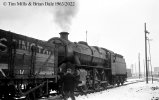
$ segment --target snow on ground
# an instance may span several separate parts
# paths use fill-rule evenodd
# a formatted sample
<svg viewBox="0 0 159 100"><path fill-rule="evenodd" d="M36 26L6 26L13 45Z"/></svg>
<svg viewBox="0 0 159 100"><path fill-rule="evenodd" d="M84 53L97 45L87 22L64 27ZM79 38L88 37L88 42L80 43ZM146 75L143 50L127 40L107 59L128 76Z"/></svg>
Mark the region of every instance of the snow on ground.
<svg viewBox="0 0 159 100"><path fill-rule="evenodd" d="M151 80L147 85L146 82L141 82L137 83L124 86L118 87L111 89L106 90L101 92L89 94L86 95L88 96L80 96L76 97L76 100L159 100L159 82L154 82L152 85ZM72 99L67 99L70 100Z"/></svg>
<svg viewBox="0 0 159 100"><path fill-rule="evenodd" d="M125 81L127 82L124 82L124 84L133 83L131 82L142 81L146 79L144 78L139 78L141 79L137 78L129 78Z"/></svg>
<svg viewBox="0 0 159 100"><path fill-rule="evenodd" d="M141 82L133 84L126 85L114 88L99 92L88 94L86 96L82 95L84 96L75 96L76 100L159 100L159 82L155 81L154 81L152 85L152 81L149 81L147 85L146 82L147 81L142 81L144 82ZM128 79L126 83L125 81L125 84L133 82L140 80L145 80L143 79ZM46 99L49 100L53 100L53 98L48 98L50 99ZM70 98L67 100L71 100Z"/></svg>

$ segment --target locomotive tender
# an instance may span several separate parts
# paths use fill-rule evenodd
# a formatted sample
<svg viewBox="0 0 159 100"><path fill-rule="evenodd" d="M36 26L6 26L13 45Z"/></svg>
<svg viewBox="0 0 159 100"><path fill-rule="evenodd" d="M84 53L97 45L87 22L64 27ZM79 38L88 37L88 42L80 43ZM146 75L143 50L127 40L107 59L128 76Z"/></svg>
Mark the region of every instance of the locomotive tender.
<svg viewBox="0 0 159 100"><path fill-rule="evenodd" d="M60 77L58 73L65 73L67 67L73 68L73 74L79 75L79 80L82 82L78 86L84 91L86 92L90 90L94 91L101 89L106 89L107 86L116 84L118 85L123 84L127 77L126 74L126 65L125 60L122 55L117 54L109 50L95 46L90 46L85 42L81 41L77 43L76 42L72 42L68 40L68 32L61 32L60 37L54 37L47 41L43 41L35 39L4 30L0 30L0 99L7 98L17 99L26 98L27 100L31 100L49 94L50 90L54 90L59 91L57 87L59 82L58 81ZM8 91L2 91L3 89Z"/></svg>

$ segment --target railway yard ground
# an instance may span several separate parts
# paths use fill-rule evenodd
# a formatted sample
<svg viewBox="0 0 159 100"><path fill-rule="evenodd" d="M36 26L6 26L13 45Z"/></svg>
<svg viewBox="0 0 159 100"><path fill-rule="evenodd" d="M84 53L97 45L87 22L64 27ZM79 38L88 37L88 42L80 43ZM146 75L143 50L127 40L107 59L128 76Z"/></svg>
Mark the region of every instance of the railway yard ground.
<svg viewBox="0 0 159 100"><path fill-rule="evenodd" d="M126 81L123 86L117 87L118 86L108 88L107 90L102 91L94 93L87 94L86 96L84 95L79 95L75 97L76 99L77 100L159 100L159 78L154 78L153 84L150 78L148 84L146 84L146 82L144 78L139 79L137 78L130 78L132 79L127 79L127 83ZM53 96L48 98L42 99L38 99L41 100L63 100L58 96ZM67 100L71 100L70 98Z"/></svg>

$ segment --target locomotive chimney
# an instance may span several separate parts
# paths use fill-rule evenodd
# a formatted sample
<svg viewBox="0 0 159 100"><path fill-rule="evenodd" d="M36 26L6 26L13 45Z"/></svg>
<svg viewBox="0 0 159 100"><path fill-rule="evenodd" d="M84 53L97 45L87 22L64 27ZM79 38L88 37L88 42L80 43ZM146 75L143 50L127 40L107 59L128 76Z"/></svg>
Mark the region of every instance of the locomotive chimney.
<svg viewBox="0 0 159 100"><path fill-rule="evenodd" d="M68 40L68 37L69 33L67 32L60 32L59 35L60 33L60 38L63 39Z"/></svg>

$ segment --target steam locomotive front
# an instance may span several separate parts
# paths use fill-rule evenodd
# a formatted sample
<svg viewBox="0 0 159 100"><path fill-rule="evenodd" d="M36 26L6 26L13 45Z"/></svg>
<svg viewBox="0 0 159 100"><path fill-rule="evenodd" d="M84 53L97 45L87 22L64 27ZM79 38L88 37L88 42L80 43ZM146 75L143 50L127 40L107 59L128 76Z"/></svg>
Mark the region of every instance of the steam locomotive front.
<svg viewBox="0 0 159 100"><path fill-rule="evenodd" d="M67 32L60 32L62 33L58 33L60 34L60 38L58 37L50 38L52 39L48 40L48 43L56 44L58 47L58 59L59 65L65 62L69 62L67 61L72 62L73 62L73 45L74 47L73 43L68 40L68 37L69 33Z"/></svg>

